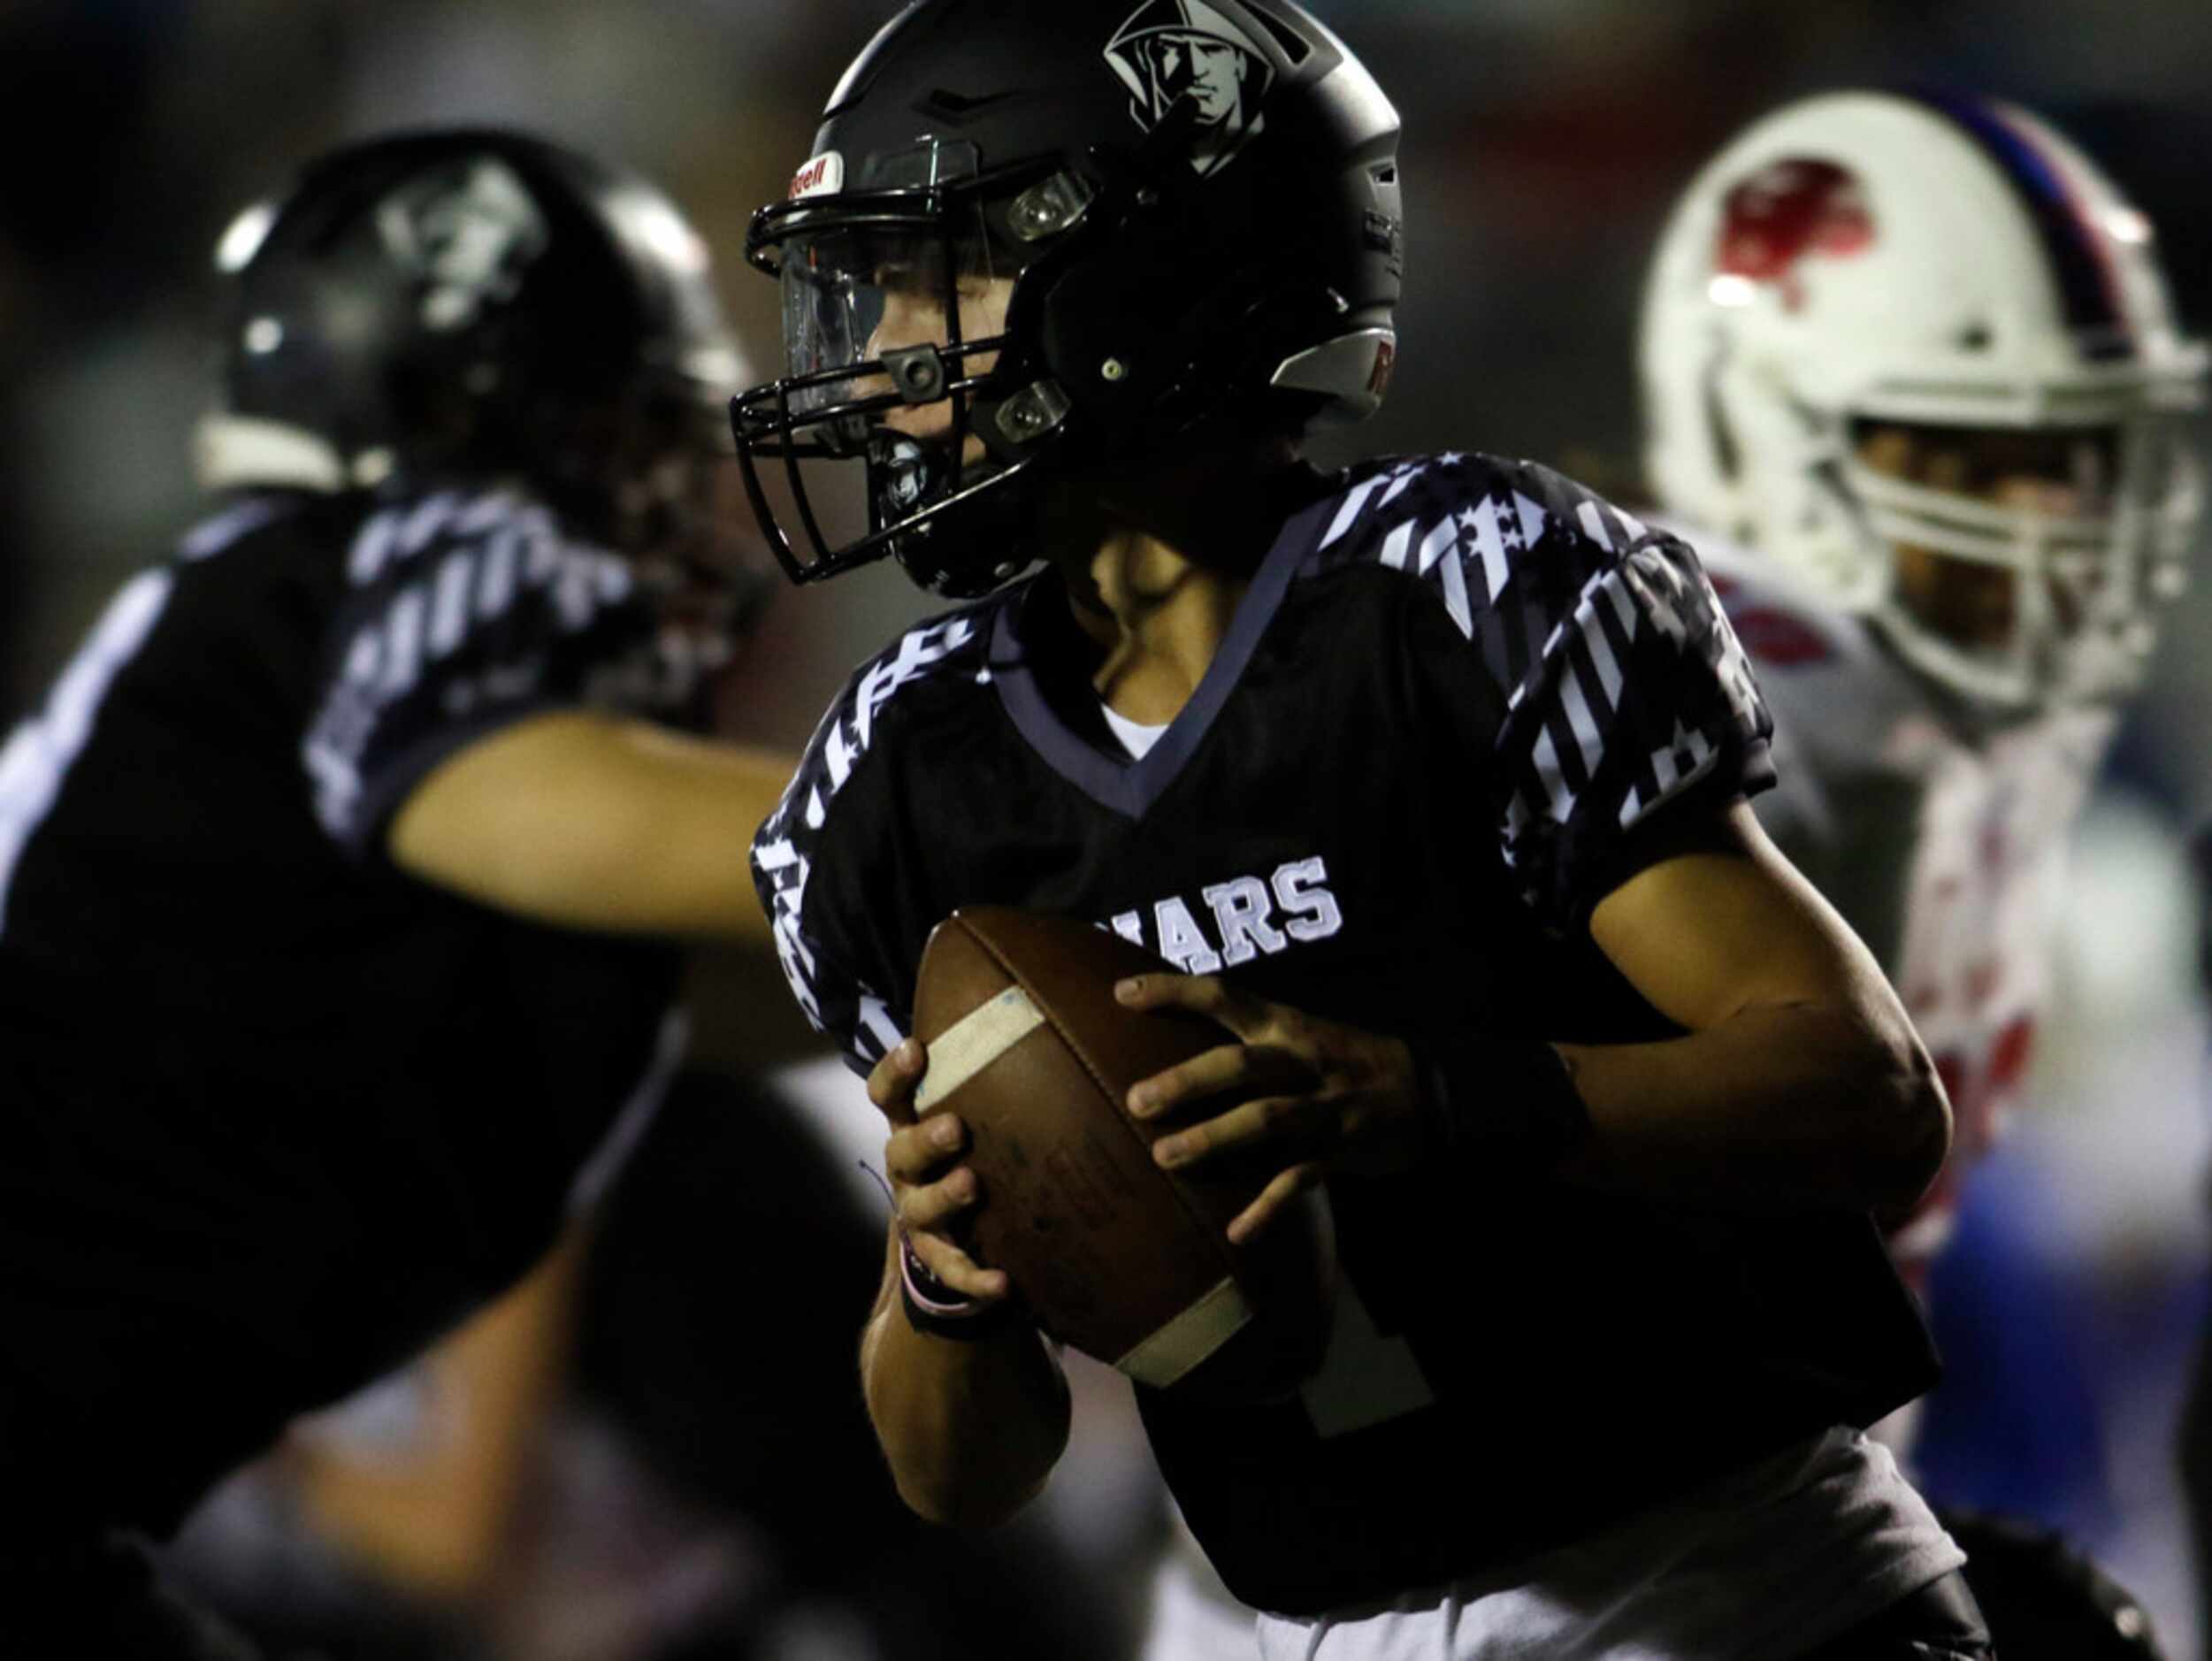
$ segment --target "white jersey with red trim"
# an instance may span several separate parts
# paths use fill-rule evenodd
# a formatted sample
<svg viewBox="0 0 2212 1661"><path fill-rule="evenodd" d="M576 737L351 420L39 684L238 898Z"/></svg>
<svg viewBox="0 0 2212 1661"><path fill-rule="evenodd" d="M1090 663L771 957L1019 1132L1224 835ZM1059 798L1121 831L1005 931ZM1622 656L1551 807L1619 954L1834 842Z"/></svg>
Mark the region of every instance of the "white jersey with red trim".
<svg viewBox="0 0 2212 1661"><path fill-rule="evenodd" d="M1960 1175L1992 1142L2017 1097L2047 992L2055 923L2069 838L2116 724L2109 708L2070 708L2004 727L1986 727L1888 653L1861 621L1837 609L1772 562L1699 532L1692 537L1775 717L1779 787L1756 804L1760 823L1866 941L1894 983L1940 1070L1956 1115L1954 1152L1942 1178L1891 1243L1906 1269L1922 1272L1949 1232Z"/></svg>

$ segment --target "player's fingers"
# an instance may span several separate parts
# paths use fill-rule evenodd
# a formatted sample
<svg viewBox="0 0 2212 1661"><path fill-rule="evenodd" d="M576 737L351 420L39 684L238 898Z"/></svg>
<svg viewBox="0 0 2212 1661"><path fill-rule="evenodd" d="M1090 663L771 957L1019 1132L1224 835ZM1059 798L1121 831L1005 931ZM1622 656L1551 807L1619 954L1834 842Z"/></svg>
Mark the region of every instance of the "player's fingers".
<svg viewBox="0 0 2212 1661"><path fill-rule="evenodd" d="M909 1037L892 1048L870 1071L866 1085L870 1100L896 1125L911 1125L915 1121L913 1098L927 1065L926 1050L918 1040Z"/></svg>
<svg viewBox="0 0 2212 1661"><path fill-rule="evenodd" d="M1246 1097L1261 1091L1280 1091L1311 1082L1311 1071L1294 1056L1276 1047L1238 1045L1218 1047L1137 1083L1127 1097L1129 1111L1139 1119L1158 1116L1183 1104L1211 1096L1233 1093Z"/></svg>
<svg viewBox="0 0 2212 1661"><path fill-rule="evenodd" d="M895 1184L915 1184L928 1182L966 1146L966 1130L963 1122L951 1113L938 1113L922 1121L909 1124L893 1132L885 1144L885 1170Z"/></svg>
<svg viewBox="0 0 2212 1661"><path fill-rule="evenodd" d="M897 1205L899 1220L909 1233L941 1229L945 1223L972 1209L981 1198L980 1183L972 1169L963 1165L933 1182L909 1186L899 1190Z"/></svg>
<svg viewBox="0 0 2212 1661"><path fill-rule="evenodd" d="M1233 988L1220 977L1162 972L1131 976L1116 984L1115 997L1127 1007L1142 1010L1175 1007L1207 1016L1242 1037L1252 1037L1267 1027L1271 1012L1268 1006L1259 999Z"/></svg>
<svg viewBox="0 0 2212 1661"><path fill-rule="evenodd" d="M1325 1167L1318 1161L1305 1161L1279 1173L1229 1225L1226 1234L1232 1244L1241 1245L1251 1240L1300 1193L1318 1185L1325 1175Z"/></svg>
<svg viewBox="0 0 2212 1661"><path fill-rule="evenodd" d="M1280 1144L1303 1152L1314 1139L1306 1122L1314 1113L1312 1098L1297 1096L1271 1096L1245 1102L1223 1114L1160 1139L1152 1145L1155 1162L1168 1169L1181 1168L1234 1149L1263 1142Z"/></svg>
<svg viewBox="0 0 2212 1661"><path fill-rule="evenodd" d="M925 1230L909 1230L907 1237L924 1268L941 1284L963 1296L988 1301L1004 1298L1011 1293L1010 1281L1003 1271L985 1268L945 1235Z"/></svg>

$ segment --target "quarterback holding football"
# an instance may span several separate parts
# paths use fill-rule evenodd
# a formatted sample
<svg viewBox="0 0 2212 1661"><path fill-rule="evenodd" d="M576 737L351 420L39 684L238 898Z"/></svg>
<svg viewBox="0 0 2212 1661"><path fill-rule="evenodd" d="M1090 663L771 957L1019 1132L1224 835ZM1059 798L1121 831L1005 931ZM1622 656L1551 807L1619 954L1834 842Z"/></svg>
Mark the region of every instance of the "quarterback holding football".
<svg viewBox="0 0 2212 1661"><path fill-rule="evenodd" d="M1230 1404L1137 1385L1152 1448L1195 1535L1275 1655L1980 1656L1986 1642L1953 1543L1865 1428L1927 1387L1934 1361L1871 1214L1910 1206L1940 1166L1950 1123L1933 1067L1869 953L1760 832L1745 800L1772 784L1772 723L1736 638L1688 546L1538 465L1454 451L1319 473L1301 459L1307 430L1372 412L1389 386L1404 249L1395 111L1345 43L1289 2L921 0L888 24L838 82L789 197L755 216L748 251L784 285L788 374L736 400L732 423L766 529L793 576L812 582L885 555L956 604L864 664L830 711L753 858L794 995L844 1050L894 1126L885 1157L898 1205L861 1368L876 1431L908 1504L940 1521L988 1524L1034 1496L1064 1447L1069 1405L1055 1353L1004 1270L970 1255L968 1220L987 1206L954 1106L916 1115L933 1065L913 1034L923 943L961 907L1009 907L1096 923L1173 965L1120 983L1127 1007L1210 1019L1218 1045L1129 1089L1162 1167L1262 1162L1274 1173L1228 1232L1247 1240L1325 1183L1340 1268L1328 1355L1298 1389ZM870 509L864 532L832 537L810 491L835 467L857 471Z"/></svg>

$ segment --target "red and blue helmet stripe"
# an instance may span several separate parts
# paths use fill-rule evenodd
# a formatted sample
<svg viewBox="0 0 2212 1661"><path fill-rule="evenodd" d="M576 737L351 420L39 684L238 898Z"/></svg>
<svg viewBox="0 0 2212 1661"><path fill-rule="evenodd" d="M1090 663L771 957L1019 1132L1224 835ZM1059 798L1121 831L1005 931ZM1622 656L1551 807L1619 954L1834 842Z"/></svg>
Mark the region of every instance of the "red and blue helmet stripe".
<svg viewBox="0 0 2212 1661"><path fill-rule="evenodd" d="M2123 302L2120 279L2106 237L2059 162L2036 133L1985 100L1960 94L1921 93L1919 100L1953 122L1990 157L2018 196L2044 248L2058 289L2067 327L2079 343L2085 357L2099 362L2137 356L2138 342Z"/></svg>

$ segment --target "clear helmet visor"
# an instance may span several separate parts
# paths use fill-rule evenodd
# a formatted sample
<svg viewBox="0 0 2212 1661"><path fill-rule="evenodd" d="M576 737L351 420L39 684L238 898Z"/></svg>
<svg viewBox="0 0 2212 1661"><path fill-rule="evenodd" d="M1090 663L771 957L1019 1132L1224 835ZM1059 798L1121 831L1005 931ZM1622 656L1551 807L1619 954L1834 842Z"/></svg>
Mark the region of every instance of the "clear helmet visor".
<svg viewBox="0 0 2212 1661"><path fill-rule="evenodd" d="M978 342L998 343L1019 268L983 233L980 215L971 211L968 227L829 228L794 236L785 243L781 268L784 330L793 412L814 414L835 406L899 394L899 401L932 402L950 396L958 383L987 376L997 353L970 349ZM886 356L922 346L935 348L953 372L941 387L895 379L884 367Z"/></svg>
<svg viewBox="0 0 2212 1661"><path fill-rule="evenodd" d="M946 526L978 523L986 501L1010 501L1006 487L1029 466L1072 409L1066 395L1008 332L1018 279L1059 234L1079 222L1093 196L1075 175L1029 165L984 178L952 146L926 146L905 157L866 160L859 188L777 204L755 216L747 256L781 282L786 374L732 401L731 419L747 487L776 556L794 580L812 581L890 552L925 585L946 593L984 591L1010 556L955 548ZM828 537L823 525L843 513L825 463L865 463L867 531Z"/></svg>
<svg viewBox="0 0 2212 1661"><path fill-rule="evenodd" d="M1000 358L1019 263L985 231L981 207L970 203L929 222L832 224L793 234L785 241L781 267L790 416L832 457L866 461L871 526L892 525L987 478L1000 467L977 430L976 404Z"/></svg>

